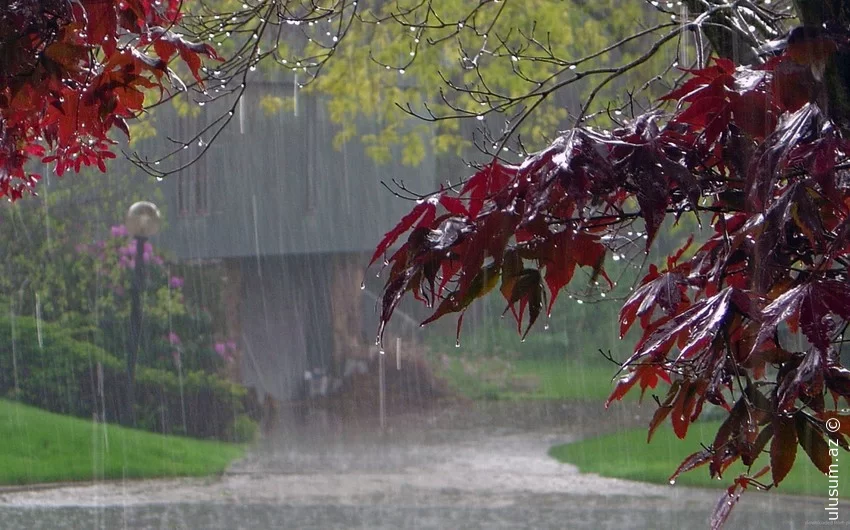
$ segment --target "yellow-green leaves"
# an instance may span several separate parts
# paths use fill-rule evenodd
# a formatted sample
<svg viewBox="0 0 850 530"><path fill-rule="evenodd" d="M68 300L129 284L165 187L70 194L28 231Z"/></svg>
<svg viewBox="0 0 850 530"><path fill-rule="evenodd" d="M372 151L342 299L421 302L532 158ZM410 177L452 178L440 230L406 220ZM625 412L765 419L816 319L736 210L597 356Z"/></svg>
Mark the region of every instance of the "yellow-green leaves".
<svg viewBox="0 0 850 530"><path fill-rule="evenodd" d="M327 106L331 120L341 127L335 142L336 148L361 133L369 155L378 162L386 162L398 146L398 157L406 165L416 165L424 158L427 143L436 154L449 153L458 155L471 145L469 132L461 133L456 121L440 121L434 130L409 127L417 121L402 108L424 117L462 115L470 119L495 109L503 113L488 122L499 136L505 120L540 99L537 95L521 103L511 99L546 90L581 73L625 63L643 48L640 42L582 61L584 57L632 33L636 22L651 25L658 13L640 4L605 0L593 3L535 0L481 5L477 8L462 0L444 0L432 3L410 5L407 9L395 2L382 3L380 7L361 7L360 17L367 22L382 19L382 23L359 23L352 25L345 38L309 90L328 96ZM567 105L576 106L594 86L592 81L573 84L543 99L517 131L525 147L532 150L547 144L554 132L565 127L569 118ZM608 99L624 92L622 84L598 95L600 108L606 107ZM642 70L640 80L652 77ZM366 125L372 121L379 130Z"/></svg>
<svg viewBox="0 0 850 530"><path fill-rule="evenodd" d="M295 108L295 99L291 97L282 97L269 94L261 96L259 104L261 108L266 115L274 115L284 111L292 112Z"/></svg>

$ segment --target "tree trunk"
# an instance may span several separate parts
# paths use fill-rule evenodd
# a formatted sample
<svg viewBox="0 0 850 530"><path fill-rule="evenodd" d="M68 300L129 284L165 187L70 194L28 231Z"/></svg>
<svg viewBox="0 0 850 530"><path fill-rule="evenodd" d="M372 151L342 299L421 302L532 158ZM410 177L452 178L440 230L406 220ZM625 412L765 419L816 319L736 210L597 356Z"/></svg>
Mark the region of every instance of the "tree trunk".
<svg viewBox="0 0 850 530"><path fill-rule="evenodd" d="M722 10L712 15L701 29L718 56L733 60L737 64L753 64L757 59L756 50L760 44L747 35L736 30L730 19L730 12ZM821 109L846 133L850 133L850 52L845 50L834 54L824 73L824 87L826 94L826 108ZM793 0L799 21L804 25L821 27L846 33L850 23L850 0ZM692 13L703 13L706 7L704 0L686 0L685 4Z"/></svg>
<svg viewBox="0 0 850 530"><path fill-rule="evenodd" d="M362 336L362 323L361 306L362 294L360 286L364 278L362 262L357 255L342 255L333 260L333 277L331 287L331 296L333 339L334 348L332 360L332 365L335 375L340 375L346 357L363 357L368 355L368 348Z"/></svg>
<svg viewBox="0 0 850 530"><path fill-rule="evenodd" d="M243 360L241 322L242 277L241 272L241 264L238 258L224 259L224 273L223 298L225 310L225 326L227 338L237 342L237 352L232 352L234 356L233 361L227 368L228 378L235 383L242 384L242 364Z"/></svg>
<svg viewBox="0 0 850 530"><path fill-rule="evenodd" d="M752 37L735 29L735 25L730 21L730 11L719 11L708 18L707 23L702 26L702 31L714 51L718 56L732 60L737 64L753 64L757 58L756 50L759 45ZM686 0L685 4L690 12L699 14L705 12L706 4L704 0Z"/></svg>
<svg viewBox="0 0 850 530"><path fill-rule="evenodd" d="M839 125L845 134L850 133L850 51L841 49L838 53L834 54L824 73L824 82L828 101L827 108L822 110ZM832 30L842 31L847 36L850 25L850 0L794 0L795 7L799 18L804 25L811 26L826 27L827 31Z"/></svg>

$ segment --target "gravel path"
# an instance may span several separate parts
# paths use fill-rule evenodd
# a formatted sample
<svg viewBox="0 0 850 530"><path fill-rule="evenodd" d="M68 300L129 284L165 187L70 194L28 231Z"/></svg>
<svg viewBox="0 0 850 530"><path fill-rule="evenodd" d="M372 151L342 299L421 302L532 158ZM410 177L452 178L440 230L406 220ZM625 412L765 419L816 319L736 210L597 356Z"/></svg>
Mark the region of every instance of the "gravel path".
<svg viewBox="0 0 850 530"><path fill-rule="evenodd" d="M113 482L52 488L45 490L0 493L0 520L2 528L155 528L160 529L305 528L704 528L719 492L680 487L649 485L579 473L574 466L559 464L545 454L549 447L593 433L636 423L645 424L639 411L627 407L606 416L598 409L544 403L532 408L514 404L486 410L461 407L390 419L388 432L381 434L370 419L343 424L320 416L307 425L283 430L262 443L221 478ZM728 528L812 528L825 521L824 499L797 498L755 492L744 496Z"/></svg>

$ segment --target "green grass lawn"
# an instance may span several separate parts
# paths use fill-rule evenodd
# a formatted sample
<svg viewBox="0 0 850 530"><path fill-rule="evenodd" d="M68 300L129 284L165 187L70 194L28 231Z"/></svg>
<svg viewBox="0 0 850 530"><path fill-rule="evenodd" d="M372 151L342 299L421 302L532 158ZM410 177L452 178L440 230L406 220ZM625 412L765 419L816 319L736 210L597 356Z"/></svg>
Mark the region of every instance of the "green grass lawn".
<svg viewBox="0 0 850 530"><path fill-rule="evenodd" d="M677 439L668 423L659 427L650 444L646 443L647 429L643 428L630 430L569 444L553 446L548 453L559 461L577 465L582 472L591 472L605 476L665 484L684 458L701 449L699 443L711 444L720 422L698 422L690 427L686 441ZM798 447L794 468L775 491L779 493L802 494L827 498L827 478L816 469L802 449ZM722 481L709 479L707 465L681 475L677 480L677 484L715 488L728 487L744 468L743 464L737 463L727 470ZM840 485L850 484L850 455L842 450L838 458ZM766 454L755 465L753 470L759 470L768 462ZM850 498L850 487L839 488L840 496ZM765 482L771 482L768 475L763 478Z"/></svg>
<svg viewBox="0 0 850 530"><path fill-rule="evenodd" d="M583 363L574 360L554 359L523 359L507 361L497 359L479 358L465 361L455 357L447 368L439 372L449 383L452 389L472 399L541 399L548 400L603 401L609 396L614 387L612 379L618 369L614 364L596 361ZM637 399L638 391L625 396L627 400ZM661 388L662 397L666 390Z"/></svg>
<svg viewBox="0 0 850 530"><path fill-rule="evenodd" d="M244 454L245 446L161 435L64 416L0 399L0 484L26 484L44 482L106 479L209 475L223 472L230 463Z"/></svg>
<svg viewBox="0 0 850 530"><path fill-rule="evenodd" d="M581 363L568 360L545 360L523 359L515 362L516 374L521 377L537 378L538 384L538 389L523 396L534 399L555 399L589 401L604 401L614 389L612 378L617 372L618 367L612 363ZM505 397L513 395L508 391ZM629 397L638 396L635 392ZM524 397L517 394L515 397Z"/></svg>

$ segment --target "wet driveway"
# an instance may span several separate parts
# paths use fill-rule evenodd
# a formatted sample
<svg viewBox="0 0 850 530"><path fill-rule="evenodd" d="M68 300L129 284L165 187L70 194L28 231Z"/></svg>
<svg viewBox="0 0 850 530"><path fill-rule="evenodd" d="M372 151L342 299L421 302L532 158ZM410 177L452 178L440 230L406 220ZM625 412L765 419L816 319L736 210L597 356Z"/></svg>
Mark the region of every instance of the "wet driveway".
<svg viewBox="0 0 850 530"><path fill-rule="evenodd" d="M220 478L113 482L54 488L37 491L6 491L0 494L0 526L4 529L68 528L235 529L289 528L296 529L367 528L371 529L536 528L618 529L623 528L707 528L707 518L720 493L677 486L650 485L580 473L572 466L559 464L545 454L549 447L596 432L644 422L639 410L627 407L606 412L599 407L552 404L483 404L457 406L391 418L382 434L373 419L342 422L316 413L305 426L285 423L278 433L260 442L249 456ZM826 521L823 500L754 493L745 495L728 528L814 528Z"/></svg>

